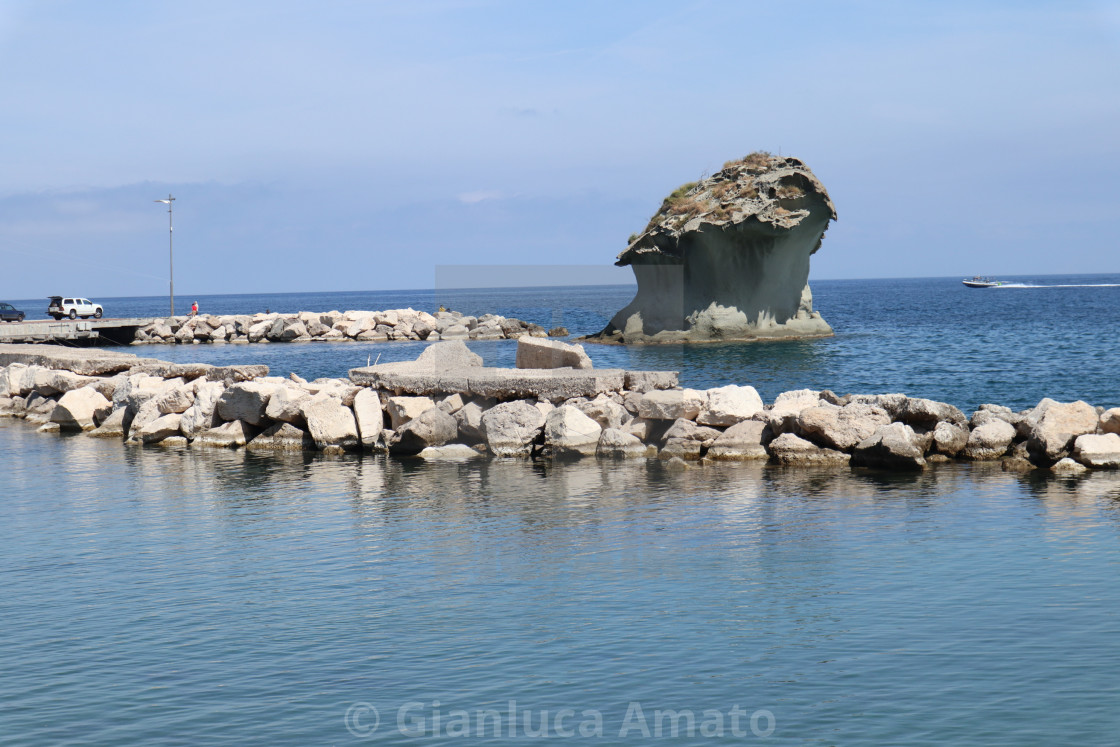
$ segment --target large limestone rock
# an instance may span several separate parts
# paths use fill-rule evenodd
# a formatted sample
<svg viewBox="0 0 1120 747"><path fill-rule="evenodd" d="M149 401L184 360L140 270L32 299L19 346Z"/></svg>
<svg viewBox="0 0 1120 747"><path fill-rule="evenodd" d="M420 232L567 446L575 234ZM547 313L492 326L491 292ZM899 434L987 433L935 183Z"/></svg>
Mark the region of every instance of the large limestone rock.
<svg viewBox="0 0 1120 747"><path fill-rule="evenodd" d="M442 370L466 367L470 368L483 366L483 360L480 356L474 353L461 341L453 341L437 342L430 345L419 355L414 363L420 367Z"/></svg>
<svg viewBox="0 0 1120 747"><path fill-rule="evenodd" d="M1105 433L1120 433L1120 408L1110 408L1100 415L1099 422L1100 430ZM0 387L0 394L2 394L2 387Z"/></svg>
<svg viewBox="0 0 1120 747"><path fill-rule="evenodd" d="M833 330L812 308L812 295L808 285L810 256L819 249L826 227L837 215L824 187L801 160L756 153L728 164L700 183L684 185L668 197L643 231L632 237L628 247L618 255L616 265L633 267L639 290L633 301L615 315L597 339L630 343L829 336Z"/></svg>
<svg viewBox="0 0 1120 747"><path fill-rule="evenodd" d="M266 410L269 398L277 388L276 385L250 381L233 384L225 390L217 401L216 412L221 419L227 421L239 420L255 426L261 426L267 423Z"/></svg>
<svg viewBox="0 0 1120 747"><path fill-rule="evenodd" d="M656 390L645 393L639 401L638 406L638 413L640 417L653 420L674 420L682 418L692 420L698 416L705 403L706 397L701 392L690 389L681 390Z"/></svg>
<svg viewBox="0 0 1120 747"><path fill-rule="evenodd" d="M205 431L196 436L191 445L212 448L234 448L246 445L253 437L259 433L260 429L243 421L232 421Z"/></svg>
<svg viewBox="0 0 1120 747"><path fill-rule="evenodd" d="M1009 408L1003 406L992 404L982 404L972 415L969 422L969 427L974 428L996 419L1004 421L1014 426L1018 424L1022 418L1016 413Z"/></svg>
<svg viewBox="0 0 1120 747"><path fill-rule="evenodd" d="M288 422L275 422L245 444L247 449L255 451L285 451L314 450L316 445L310 434L305 430Z"/></svg>
<svg viewBox="0 0 1120 747"><path fill-rule="evenodd" d="M890 415L880 407L858 402L839 407L820 401L816 406L803 409L799 412L797 430L805 437L818 442L826 447L843 451L849 451L862 441L868 438L879 428L892 422Z"/></svg>
<svg viewBox="0 0 1120 747"><path fill-rule="evenodd" d="M1032 460L1038 464L1049 465L1068 455L1069 450L1077 436L1095 432L1100 419L1094 407L1084 402L1060 403L1046 397L1023 418L1018 427L1021 435L1026 435L1027 449Z"/></svg>
<svg viewBox="0 0 1120 747"><path fill-rule="evenodd" d="M45 396L54 396L86 386L94 381L93 377L82 376L69 371L48 369L38 369L34 378L34 390Z"/></svg>
<svg viewBox="0 0 1120 747"><path fill-rule="evenodd" d="M292 386L282 386L274 389L266 404L265 415L268 419L300 425L305 423L304 409L310 404L311 396L307 392Z"/></svg>
<svg viewBox="0 0 1120 747"><path fill-rule="evenodd" d="M546 417L544 427L545 443L551 446L556 456L587 456L596 454L602 431L601 426L574 406L565 405L550 411Z"/></svg>
<svg viewBox="0 0 1120 747"><path fill-rule="evenodd" d="M824 448L791 433L783 433L773 440L769 445L770 454L774 462L785 465L826 465L847 463L851 458L848 454L832 449Z"/></svg>
<svg viewBox="0 0 1120 747"><path fill-rule="evenodd" d="M395 397L389 397L386 403L386 410L390 418L392 430L397 430L414 418L418 417L425 412L436 407L436 403L429 397L413 396L399 396Z"/></svg>
<svg viewBox="0 0 1120 747"><path fill-rule="evenodd" d="M779 435L787 432L796 433L801 412L806 409L818 406L821 402L819 392L807 389L783 392L779 394L767 415L767 419L774 434Z"/></svg>
<svg viewBox="0 0 1120 747"><path fill-rule="evenodd" d="M616 459L639 458L645 455L647 448L636 436L618 429L606 428L601 433L596 452L599 457Z"/></svg>
<svg viewBox="0 0 1120 747"><path fill-rule="evenodd" d="M113 411L102 421L98 427L91 431L86 432L88 436L101 438L124 438L126 433L124 425L124 421L126 413L126 409L122 407Z"/></svg>
<svg viewBox="0 0 1120 747"><path fill-rule="evenodd" d="M706 398L696 419L699 424L712 426L730 426L752 417L764 409L764 404L756 389L751 386L728 385L721 387L709 389L705 392Z"/></svg>
<svg viewBox="0 0 1120 747"><path fill-rule="evenodd" d="M932 433L932 448L935 453L950 457L956 457L966 446L971 435L967 427L947 422L939 422L935 427Z"/></svg>
<svg viewBox="0 0 1120 747"><path fill-rule="evenodd" d="M522 400L517 400L500 404L486 411L481 418L482 431L487 448L496 456L525 456L531 452L533 442L542 433L545 417L536 407Z"/></svg>
<svg viewBox="0 0 1120 747"><path fill-rule="evenodd" d="M1077 437L1074 442L1072 458L1084 465L1091 468L1106 468L1113 469L1120 468L1120 435L1113 433L1105 434L1084 434Z"/></svg>
<svg viewBox="0 0 1120 747"><path fill-rule="evenodd" d="M352 410L343 404L341 399L325 394L320 394L315 396L304 411L308 429L317 447L321 450L343 450L357 447L359 440L356 421Z"/></svg>
<svg viewBox="0 0 1120 747"><path fill-rule="evenodd" d="M760 421L746 420L730 427L714 440L707 453L708 458L718 460L739 460L766 459L769 455L766 449L765 440L769 425Z"/></svg>
<svg viewBox="0 0 1120 747"><path fill-rule="evenodd" d="M377 392L363 387L354 397L353 409L362 446L369 447L377 443L384 428L384 415Z"/></svg>
<svg viewBox="0 0 1120 747"><path fill-rule="evenodd" d="M85 387L67 391L59 400L57 404L51 412L50 421L58 424L61 430L91 431L111 413L112 403L92 387Z"/></svg>
<svg viewBox="0 0 1120 747"><path fill-rule="evenodd" d="M416 454L427 448L443 446L454 439L458 432L458 426L454 417L434 406L407 422L395 435L389 444L389 453L400 454Z"/></svg>
<svg viewBox="0 0 1120 747"><path fill-rule="evenodd" d="M593 364L582 345L564 343L560 341L536 338L525 335L518 338L515 366L520 369L543 369L562 368L593 369Z"/></svg>
<svg viewBox="0 0 1120 747"><path fill-rule="evenodd" d="M175 387L155 397L155 407L162 414L181 414L194 404L195 394L195 385L191 383Z"/></svg>
<svg viewBox="0 0 1120 747"><path fill-rule="evenodd" d="M481 458L484 454L464 444L456 444L452 443L441 446L426 447L415 456L426 460L453 461L463 461Z"/></svg>
<svg viewBox="0 0 1120 747"><path fill-rule="evenodd" d="M605 394L601 394L593 400L576 405L583 413L595 421L604 429L619 429L633 418L628 411L620 404Z"/></svg>
<svg viewBox="0 0 1120 747"><path fill-rule="evenodd" d="M169 437L180 435L180 423L182 415L178 413L163 414L155 420L140 428L135 435L136 439L146 443L155 443L160 442Z"/></svg>
<svg viewBox="0 0 1120 747"><path fill-rule="evenodd" d="M963 456L968 459L980 461L998 459L1006 453L1015 437L1016 433L1014 426L1002 419L993 417L982 424L974 428L969 435L963 451Z"/></svg>
<svg viewBox="0 0 1120 747"><path fill-rule="evenodd" d="M485 436L482 427L482 417L484 410L478 403L469 402L454 414L458 429L458 438L467 444L477 444L485 441Z"/></svg>
<svg viewBox="0 0 1120 747"><path fill-rule="evenodd" d="M923 449L918 446L918 439L912 428L904 423L895 422L878 428L874 434L857 445L852 454L852 466L858 466L897 470L922 470L926 465Z"/></svg>
<svg viewBox="0 0 1120 747"><path fill-rule="evenodd" d="M923 398L911 398L907 397L898 415L898 420L915 427L924 427L932 429L940 422L947 422L962 426L969 421L960 410L954 406L946 403Z"/></svg>
<svg viewBox="0 0 1120 747"><path fill-rule="evenodd" d="M221 382L200 381L195 383L195 397L194 402L182 415L180 422L180 429L184 437L192 439L199 434L219 424L215 419L217 401L225 390L225 385Z"/></svg>

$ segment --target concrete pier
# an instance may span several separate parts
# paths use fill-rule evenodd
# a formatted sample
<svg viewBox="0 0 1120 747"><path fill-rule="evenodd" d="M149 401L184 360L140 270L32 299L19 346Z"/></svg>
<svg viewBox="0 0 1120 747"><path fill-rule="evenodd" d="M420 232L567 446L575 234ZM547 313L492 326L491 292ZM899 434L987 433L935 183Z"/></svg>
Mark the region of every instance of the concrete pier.
<svg viewBox="0 0 1120 747"><path fill-rule="evenodd" d="M65 343L90 345L91 344L129 344L135 339L137 330L158 320L152 318L125 318L109 319L96 319L30 320L18 323L0 323L0 343Z"/></svg>

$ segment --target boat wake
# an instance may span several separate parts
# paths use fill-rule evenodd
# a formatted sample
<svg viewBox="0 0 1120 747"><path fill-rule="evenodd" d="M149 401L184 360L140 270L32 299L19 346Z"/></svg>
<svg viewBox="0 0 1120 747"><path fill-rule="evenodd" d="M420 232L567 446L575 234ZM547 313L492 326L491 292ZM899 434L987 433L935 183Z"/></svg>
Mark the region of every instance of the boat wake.
<svg viewBox="0 0 1120 747"><path fill-rule="evenodd" d="M1021 289L1026 288L1030 289L1039 288L1092 288L1115 287L1120 287L1120 283L1079 284L1041 284L1009 283L1006 282L994 287L1001 288L1013 288Z"/></svg>

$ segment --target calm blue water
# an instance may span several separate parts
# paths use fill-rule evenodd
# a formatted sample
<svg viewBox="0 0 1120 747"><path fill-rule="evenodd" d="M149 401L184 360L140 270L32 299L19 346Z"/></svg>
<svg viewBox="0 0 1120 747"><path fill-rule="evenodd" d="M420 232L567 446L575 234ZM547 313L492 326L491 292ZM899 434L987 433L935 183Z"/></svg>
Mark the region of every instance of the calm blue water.
<svg viewBox="0 0 1120 747"><path fill-rule="evenodd" d="M752 465L665 472L660 464L426 463L366 456L274 455L126 447L86 438L45 436L21 421L0 420L0 744L446 744L466 726L472 743L525 744L547 722L546 738L603 744L986 745L1115 745L1120 714L1120 474L1065 478L1009 474L987 466L945 465L918 475L881 476ZM838 336L816 342L631 349L592 346L597 364L680 369L687 384L752 383L767 397L801 385L847 391L904 391L969 405L987 400L1026 407L1045 395L1118 405L1110 332L1117 327L1118 287L1059 288L1054 277L1047 288L964 289L958 279L814 282L817 304ZM370 357L412 358L420 344L352 344L138 347L131 351L176 360L267 362L278 372L337 376ZM631 296L629 288L466 293L453 308L504 313L588 333ZM292 296L289 306L267 299L273 310L420 306L413 294ZM204 311L237 312L260 301L199 299ZM512 362L513 345L472 343L491 362ZM153 300L128 299L139 314Z"/></svg>
<svg viewBox="0 0 1120 747"><path fill-rule="evenodd" d="M665 473L658 464L534 466L518 462L427 465L365 457L335 458L131 449L82 437L50 438L17 421L0 421L7 456L0 505L0 662L0 744L360 744L371 719L343 720L368 703L381 713L376 744L446 743L432 713L468 712L475 743L497 743L492 721L478 738L476 713L488 709L530 711L533 730L546 710L552 738L562 709L600 713L602 744L704 744L746 741L793 745L1114 744L1120 724L1120 480L1109 474L1074 480L1033 478L953 465L918 476L874 477L746 466ZM653 712L693 711L697 731L670 739L668 721L657 739ZM697 730L704 710L722 713L725 738L703 738ZM650 738L635 724L619 739L632 703L641 705ZM746 740L731 740L731 710L740 708ZM531 741L502 727L506 744Z"/></svg>
<svg viewBox="0 0 1120 747"><path fill-rule="evenodd" d="M831 281L814 281L815 306L837 331L834 338L796 342L628 347L592 345L587 349L598 367L680 370L682 385L703 388L730 383L753 384L768 401L783 391L802 388L831 389L840 394L898 392L950 402L969 411L986 402L1027 409L1046 396L1064 400L1083 399L1095 405L1120 406L1120 354L1114 333L1120 326L1120 275L1005 277L1026 286L979 290L963 287L959 278ZM273 311L376 309L404 307L433 310L442 304L468 314L499 313L552 327L564 324L576 336L598 331L633 295L633 286L222 296L181 298L184 308L197 299L204 313L252 313L269 309ZM307 378L345 376L349 369L379 358L383 362L416 358L424 343L349 343L259 346L152 346L131 348L133 353L175 361L263 362L281 376L293 371ZM101 299L109 316L149 316L167 313L165 298ZM515 342L471 343L488 365L514 365ZM46 303L17 300L16 305L42 316Z"/></svg>

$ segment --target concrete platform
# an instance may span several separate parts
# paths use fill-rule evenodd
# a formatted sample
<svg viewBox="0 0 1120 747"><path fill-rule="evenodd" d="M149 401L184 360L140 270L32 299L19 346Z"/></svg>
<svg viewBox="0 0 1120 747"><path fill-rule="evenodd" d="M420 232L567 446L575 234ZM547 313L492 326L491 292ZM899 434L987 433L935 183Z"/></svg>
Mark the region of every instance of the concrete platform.
<svg viewBox="0 0 1120 747"><path fill-rule="evenodd" d="M5 366L15 363L40 366L48 369L65 370L84 375L105 375L127 370L136 365L142 360L133 354L95 348L75 348L37 344L0 344L0 366Z"/></svg>
<svg viewBox="0 0 1120 747"><path fill-rule="evenodd" d="M554 402L582 396L592 398L599 394L628 390L647 391L653 389L668 389L677 385L677 372L647 371L628 371L620 369L522 369L475 367L466 366L450 368L428 367L412 361L352 369L349 373L350 380L355 384L393 392L399 395L414 395L459 394L508 400L534 397Z"/></svg>
<svg viewBox="0 0 1120 747"><path fill-rule="evenodd" d="M0 323L0 343L61 342L82 343L94 343L101 342L121 344L128 344L134 339L137 329L153 322L154 318L115 318L91 319L70 320L33 320L16 323Z"/></svg>

